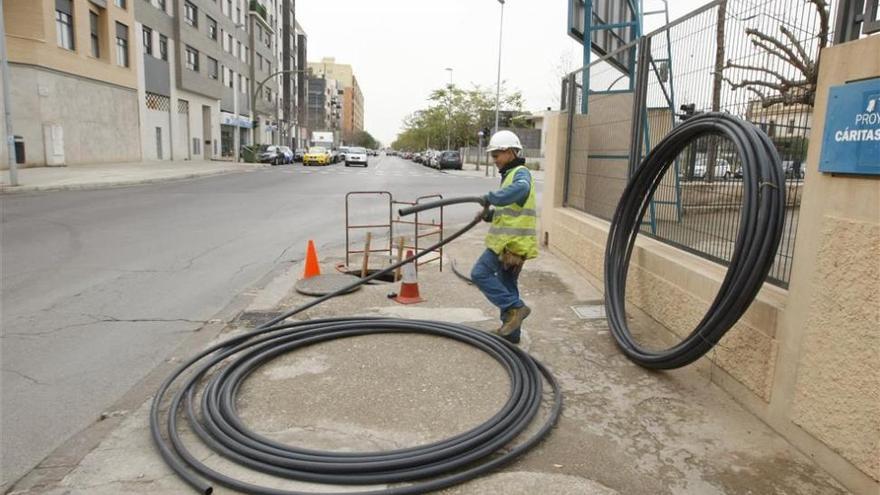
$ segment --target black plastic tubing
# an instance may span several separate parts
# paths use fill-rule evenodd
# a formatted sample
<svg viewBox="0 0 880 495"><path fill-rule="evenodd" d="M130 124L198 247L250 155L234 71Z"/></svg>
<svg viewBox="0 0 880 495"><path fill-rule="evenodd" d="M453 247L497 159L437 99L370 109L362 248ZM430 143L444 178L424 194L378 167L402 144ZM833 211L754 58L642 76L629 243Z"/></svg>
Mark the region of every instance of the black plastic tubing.
<svg viewBox="0 0 880 495"><path fill-rule="evenodd" d="M773 264L782 234L784 222L784 178L779 157L771 140L753 124L723 113L705 113L692 118L672 130L648 155L638 168L625 189L612 220L606 246L604 267L606 311L611 332L618 347L634 363L649 369L673 369L688 365L707 353L740 318L754 300ZM635 341L626 321L626 283L630 260L643 217L652 197L675 158L690 144L707 135L722 136L733 143L742 163L743 173L742 209L733 255L722 283L706 314L689 335L674 346L663 350L647 349Z"/></svg>
<svg viewBox="0 0 880 495"><path fill-rule="evenodd" d="M517 347L494 335L461 325L434 321L360 317L284 322L289 317L350 289L346 287L336 293L311 301L268 322L252 332L226 340L195 355L176 369L162 384L153 400L150 416L151 435L163 459L180 477L201 493L211 494L215 483L247 493L271 495L303 495L311 492L283 490L247 482L217 471L195 457L181 439L178 421L182 417L202 442L219 455L244 467L279 477L300 481L344 485L395 484L390 488L357 492L370 495L417 494L442 489L477 477L510 462L536 444L549 433L561 413L562 399L557 381L545 366ZM250 374L275 358L308 346L334 339L380 333L384 334L415 333L445 337L476 347L496 360L506 371L510 379L510 395L502 408L488 420L468 431L438 442L400 450L355 453L312 450L279 443L252 431L240 419L235 405L240 386ZM503 452L535 419L540 409L543 395L543 379L552 387L553 403L544 421L529 437ZM415 259L459 237L481 221L479 214L470 223L438 244L385 270L352 284L360 285ZM422 205L405 213L453 204L476 203L486 208L483 198L455 198ZM168 396L170 403L163 415L163 406Z"/></svg>

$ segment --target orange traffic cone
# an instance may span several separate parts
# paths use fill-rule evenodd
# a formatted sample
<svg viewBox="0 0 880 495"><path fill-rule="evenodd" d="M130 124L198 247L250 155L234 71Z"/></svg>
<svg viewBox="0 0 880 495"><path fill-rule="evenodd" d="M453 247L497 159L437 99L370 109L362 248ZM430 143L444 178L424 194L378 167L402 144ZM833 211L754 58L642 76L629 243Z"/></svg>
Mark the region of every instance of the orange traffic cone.
<svg viewBox="0 0 880 495"><path fill-rule="evenodd" d="M403 304L413 304L425 301L420 296L415 267L414 262L410 262L402 267L402 282L398 297L394 297L394 301ZM414 252L410 249L407 253L407 258L411 258Z"/></svg>
<svg viewBox="0 0 880 495"><path fill-rule="evenodd" d="M313 240L309 240L308 242L305 268L302 279L307 279L321 274L316 249Z"/></svg>

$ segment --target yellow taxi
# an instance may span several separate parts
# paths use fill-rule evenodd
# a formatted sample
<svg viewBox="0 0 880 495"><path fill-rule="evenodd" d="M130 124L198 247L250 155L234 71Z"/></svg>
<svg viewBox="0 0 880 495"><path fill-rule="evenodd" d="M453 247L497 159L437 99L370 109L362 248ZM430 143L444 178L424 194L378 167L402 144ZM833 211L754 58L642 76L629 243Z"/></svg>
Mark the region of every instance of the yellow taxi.
<svg viewBox="0 0 880 495"><path fill-rule="evenodd" d="M314 165L329 165L331 160L331 155L329 150L323 147L311 147L303 157L303 166Z"/></svg>

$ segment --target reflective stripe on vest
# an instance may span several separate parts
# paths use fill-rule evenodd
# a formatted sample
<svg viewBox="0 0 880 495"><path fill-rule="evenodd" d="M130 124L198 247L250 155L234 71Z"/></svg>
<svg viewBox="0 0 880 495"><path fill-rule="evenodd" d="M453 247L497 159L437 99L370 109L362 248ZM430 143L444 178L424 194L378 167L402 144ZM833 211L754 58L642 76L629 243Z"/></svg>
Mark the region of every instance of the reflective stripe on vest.
<svg viewBox="0 0 880 495"><path fill-rule="evenodd" d="M532 178L528 197L523 207L516 203L496 209L486 240L487 247L499 255L506 250L529 259L537 257L538 252L536 231L537 221L536 200L534 186L534 179ZM518 166L507 174L502 184L502 189L512 184L516 174L522 166Z"/></svg>

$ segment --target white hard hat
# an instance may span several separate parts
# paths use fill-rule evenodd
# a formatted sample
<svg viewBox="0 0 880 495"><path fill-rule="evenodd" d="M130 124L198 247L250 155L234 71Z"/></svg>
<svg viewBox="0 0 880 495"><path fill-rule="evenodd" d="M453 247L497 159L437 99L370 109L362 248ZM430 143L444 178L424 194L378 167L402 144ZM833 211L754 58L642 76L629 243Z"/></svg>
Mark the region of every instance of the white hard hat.
<svg viewBox="0 0 880 495"><path fill-rule="evenodd" d="M497 132L491 137L487 150L489 152L501 150L514 149L521 151L522 147L520 140L516 134L508 130L502 130Z"/></svg>

